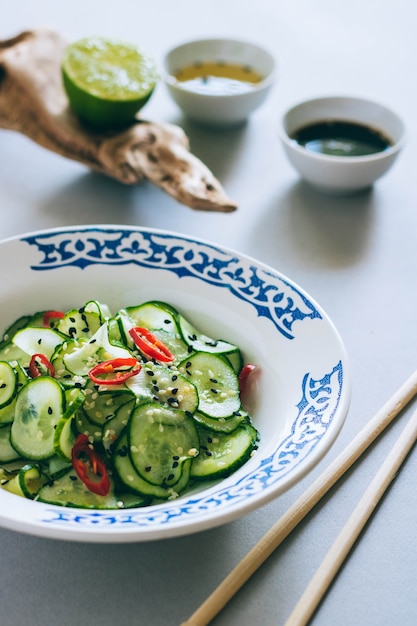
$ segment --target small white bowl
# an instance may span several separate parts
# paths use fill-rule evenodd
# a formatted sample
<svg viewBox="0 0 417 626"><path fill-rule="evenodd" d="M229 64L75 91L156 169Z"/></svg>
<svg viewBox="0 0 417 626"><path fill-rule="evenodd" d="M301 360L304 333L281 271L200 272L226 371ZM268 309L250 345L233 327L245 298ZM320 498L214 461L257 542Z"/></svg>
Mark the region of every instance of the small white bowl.
<svg viewBox="0 0 417 626"><path fill-rule="evenodd" d="M397 157L405 142L405 126L396 113L378 103L365 99L355 97L335 96L308 100L294 106L285 113L280 124L279 133L284 149L291 163L305 181L324 192L337 193L349 193L368 188L390 168ZM295 132L313 123L329 121L340 121L357 123L377 131L390 141L390 146L383 151L363 156L334 156L312 151L299 144L293 137Z"/></svg>
<svg viewBox="0 0 417 626"><path fill-rule="evenodd" d="M276 61L270 53L258 45L244 41L218 38L190 41L172 49L167 53L164 59L164 80L173 99L189 118L201 124L220 127L224 127L242 124L254 110L258 108L265 100L276 78ZM249 90L241 93L230 93L218 95L206 93L198 93L174 77L181 68L201 62L221 62L248 66L264 78Z"/></svg>

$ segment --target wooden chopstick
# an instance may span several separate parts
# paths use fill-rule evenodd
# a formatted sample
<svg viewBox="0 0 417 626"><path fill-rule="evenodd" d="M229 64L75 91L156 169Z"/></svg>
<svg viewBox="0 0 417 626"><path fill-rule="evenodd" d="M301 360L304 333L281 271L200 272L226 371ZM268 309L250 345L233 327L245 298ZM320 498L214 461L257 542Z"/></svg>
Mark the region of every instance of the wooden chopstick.
<svg viewBox="0 0 417 626"><path fill-rule="evenodd" d="M342 530L331 547L309 583L299 601L284 626L305 626L308 622L322 599L331 583L353 546L371 515L415 443L417 438L417 411L415 411L387 457L367 489Z"/></svg>
<svg viewBox="0 0 417 626"><path fill-rule="evenodd" d="M330 489L359 458L417 393L417 369L402 385L347 446L313 483L259 541L192 615L187 621L183 622L181 626L206 626L224 607L227 603L261 565L296 527Z"/></svg>

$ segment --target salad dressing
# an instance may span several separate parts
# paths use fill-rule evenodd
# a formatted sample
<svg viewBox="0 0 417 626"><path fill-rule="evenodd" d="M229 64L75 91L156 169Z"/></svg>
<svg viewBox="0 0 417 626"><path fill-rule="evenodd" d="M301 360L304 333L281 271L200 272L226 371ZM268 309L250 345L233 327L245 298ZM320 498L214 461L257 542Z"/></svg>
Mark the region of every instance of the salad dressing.
<svg viewBox="0 0 417 626"><path fill-rule="evenodd" d="M185 87L191 91L211 95L231 95L239 93L244 93L254 88L257 84L263 80L262 76L248 65L236 64L220 61L204 61L185 66L174 73L175 79Z"/></svg>
<svg viewBox="0 0 417 626"><path fill-rule="evenodd" d="M335 120L328 120L310 124L299 129L292 134L292 139L305 148L310 151L332 156L355 157L368 155L378 153L388 149L392 145L392 141L383 135L376 129L358 123Z"/></svg>

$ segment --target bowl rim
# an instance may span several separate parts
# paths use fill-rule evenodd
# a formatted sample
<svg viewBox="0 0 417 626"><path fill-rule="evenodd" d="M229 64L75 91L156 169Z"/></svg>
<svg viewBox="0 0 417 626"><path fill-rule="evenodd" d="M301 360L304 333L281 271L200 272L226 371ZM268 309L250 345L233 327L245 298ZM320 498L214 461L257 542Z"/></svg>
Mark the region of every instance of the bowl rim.
<svg viewBox="0 0 417 626"><path fill-rule="evenodd" d="M232 99L241 98L258 92L270 87L277 80L278 76L279 61L273 53L266 47L253 41L234 37L226 37L217 36L213 37L207 37L190 39L174 45L165 52L162 61L162 70L161 72L163 81L171 88L176 89L181 92L190 93L209 99ZM271 71L260 81L253 86L249 92L241 94L223 94L197 93L192 92L173 76L168 69L168 60L169 56L179 49L189 47L200 44L214 43L223 42L241 44L258 50L269 57L272 67Z"/></svg>
<svg viewBox="0 0 417 626"><path fill-rule="evenodd" d="M282 113L278 123L278 134L284 145L299 154L315 160L319 162L338 163L348 164L349 163L366 163L384 160L395 155L403 148L407 141L407 130L404 121L397 112L390 107L383 103L366 97L360 96L340 94L313 97L298 101L290 106ZM327 101L347 101L347 100L377 107L384 110L396 119L401 126L401 137L385 150L373 154L357 156L337 156L324 154L307 150L307 149L299 144L289 136L285 128L285 118L296 109L304 105L314 104ZM385 130L380 127L377 128L382 131Z"/></svg>

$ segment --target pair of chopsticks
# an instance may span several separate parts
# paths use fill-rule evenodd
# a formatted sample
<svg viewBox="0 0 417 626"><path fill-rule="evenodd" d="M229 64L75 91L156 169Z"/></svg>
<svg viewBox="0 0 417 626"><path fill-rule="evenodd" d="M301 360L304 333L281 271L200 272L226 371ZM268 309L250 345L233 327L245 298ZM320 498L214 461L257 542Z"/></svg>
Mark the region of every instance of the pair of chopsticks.
<svg viewBox="0 0 417 626"><path fill-rule="evenodd" d="M417 369L401 386L329 466L297 500L240 562L214 591L182 626L206 626L224 607L234 595L331 488L360 457L417 393ZM284 626L303 626L307 624L372 513L417 439L417 411L415 411L389 454L316 572Z"/></svg>

